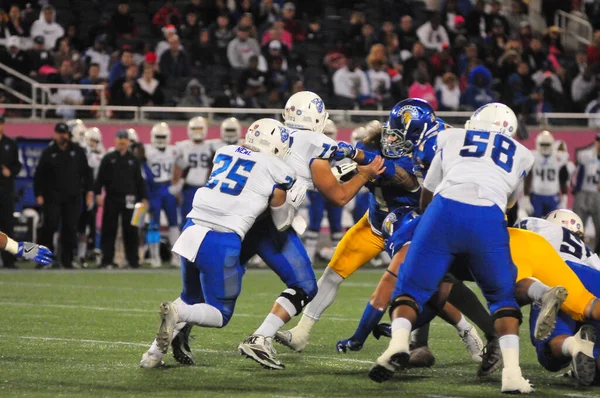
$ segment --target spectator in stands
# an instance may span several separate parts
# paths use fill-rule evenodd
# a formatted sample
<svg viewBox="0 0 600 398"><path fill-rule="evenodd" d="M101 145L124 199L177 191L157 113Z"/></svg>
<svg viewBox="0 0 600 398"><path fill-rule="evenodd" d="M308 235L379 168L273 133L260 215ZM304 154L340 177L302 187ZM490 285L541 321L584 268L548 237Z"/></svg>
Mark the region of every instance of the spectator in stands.
<svg viewBox="0 0 600 398"><path fill-rule="evenodd" d="M164 53L170 49L170 42L171 38L177 35L177 28L173 25L168 25L162 28L163 36L164 38L156 45L155 52L159 59ZM184 51L183 45L180 50Z"/></svg>
<svg viewBox="0 0 600 398"><path fill-rule="evenodd" d="M211 5L211 1L203 0L192 0L184 6L182 10L181 15L186 15L190 12L195 12L198 18L200 25L204 26L208 26L208 24L213 22L216 18L215 11L215 6Z"/></svg>
<svg viewBox="0 0 600 398"><path fill-rule="evenodd" d="M395 33L387 38L387 40L384 44L385 46L385 50L388 56L388 60L390 65L395 69L399 71L402 66L402 61L400 53L399 42L398 36Z"/></svg>
<svg viewBox="0 0 600 398"><path fill-rule="evenodd" d="M502 3L498 0L492 0L489 13L485 15L486 25L486 33L490 34L493 27L500 23L504 26L504 32L508 35L510 35L510 26L506 17L502 13Z"/></svg>
<svg viewBox="0 0 600 398"><path fill-rule="evenodd" d="M255 39L249 37L249 29L246 27L238 27L236 34L237 37L228 44L227 51L227 56L230 66L234 69L240 71L250 66L250 58L253 56L260 56L260 47L258 43Z"/></svg>
<svg viewBox="0 0 600 398"><path fill-rule="evenodd" d="M124 75L120 78L115 80L113 84L110 87L110 94L111 100L116 98L123 93L121 93L122 86L124 82L129 81L135 83L135 81L138 77L139 73L138 72L139 70L136 64L131 64L126 70Z"/></svg>
<svg viewBox="0 0 600 398"><path fill-rule="evenodd" d="M80 84L96 85L105 83L106 79L101 77L100 73L101 69L99 64L95 63L91 63L89 66L87 76L83 78L80 82ZM101 90L81 90L84 97L84 104L89 105L95 104L99 104L100 100Z"/></svg>
<svg viewBox="0 0 600 398"><path fill-rule="evenodd" d="M8 33L12 36L29 37L29 29L25 24L21 15L21 10L17 4L12 4L9 10L9 20L7 25Z"/></svg>
<svg viewBox="0 0 600 398"><path fill-rule="evenodd" d="M503 82L512 74L517 72L517 69L520 62L521 61L519 53L515 50L511 49L507 44L507 49L498 60L498 65L497 72L495 77L499 78Z"/></svg>
<svg viewBox="0 0 600 398"><path fill-rule="evenodd" d="M466 17L466 27L469 38L476 40L486 37L486 18L484 12L485 3L484 0L477 0L474 7Z"/></svg>
<svg viewBox="0 0 600 398"><path fill-rule="evenodd" d="M279 41L277 40L273 40L263 47L262 52L266 61L267 65L270 65L273 59L281 59L283 71L288 69L287 57L289 53L288 48Z"/></svg>
<svg viewBox="0 0 600 398"><path fill-rule="evenodd" d="M550 71L544 71L542 74L542 80L537 85L532 95L533 105L533 109L538 116L542 113L559 111L562 107L562 105L565 101L564 95L556 89L554 77L557 77Z"/></svg>
<svg viewBox="0 0 600 398"><path fill-rule="evenodd" d="M522 85L522 79L520 75L516 73L512 73L508 78L503 86L501 94L500 101L508 106L515 111L516 114L521 115L527 115L530 113L531 101L530 95L524 92Z"/></svg>
<svg viewBox="0 0 600 398"><path fill-rule="evenodd" d="M283 67L284 58L271 57L269 60L269 66L267 74L267 88L268 92L267 99L267 108L283 108L285 104L285 94L290 86L289 77L286 71Z"/></svg>
<svg viewBox="0 0 600 398"><path fill-rule="evenodd" d="M449 71L453 71L455 66L455 62L451 54L449 45L444 44L439 52L436 52L431 58L431 63L433 70L433 77L441 77L445 73Z"/></svg>
<svg viewBox="0 0 600 398"><path fill-rule="evenodd" d="M56 22L56 12L53 6L49 5L45 5L42 9L38 20L35 21L31 27L31 36L44 36L46 49L51 51L55 47L57 40L65 34L63 27Z"/></svg>
<svg viewBox="0 0 600 398"><path fill-rule="evenodd" d="M49 51L45 49L44 40L44 36L36 36L33 40L33 45L32 49L28 50L27 54L30 64L31 71L30 72L30 76L34 78L38 76L40 68L43 66L54 66L54 60L52 55Z"/></svg>
<svg viewBox="0 0 600 398"><path fill-rule="evenodd" d="M567 70L567 80L571 82L581 73L583 73L588 66L587 57L587 53L583 50L577 52L575 56L575 63L570 66Z"/></svg>
<svg viewBox="0 0 600 398"><path fill-rule="evenodd" d="M238 21L238 25L244 16L249 16L252 20L252 24L254 24L255 14L256 16L258 11L251 0L238 0L237 2L236 9L233 16L233 19Z"/></svg>
<svg viewBox="0 0 600 398"><path fill-rule="evenodd" d="M357 103L359 103L369 96L369 85L367 75L358 66L358 62L352 58L347 60L347 65L337 70L333 75L332 79L334 92L338 109L353 109Z"/></svg>
<svg viewBox="0 0 600 398"><path fill-rule="evenodd" d="M367 59L368 68L366 72L369 84L369 89L371 97L373 97L377 103L382 105L384 109L388 109L394 105L394 102L391 95L391 85L392 83L390 75L386 72L386 63L380 58L374 56Z"/></svg>
<svg viewBox="0 0 600 398"><path fill-rule="evenodd" d="M276 22L281 16L281 10L279 5L272 0L262 0L259 5L257 17L256 22L259 27L265 26L269 26Z"/></svg>
<svg viewBox="0 0 600 398"><path fill-rule="evenodd" d="M338 39L335 43L334 47L328 51L324 58L323 62L331 73L332 73L345 66L348 60L348 52L345 44L342 39Z"/></svg>
<svg viewBox="0 0 600 398"><path fill-rule="evenodd" d="M490 88L492 80L492 75L490 71L483 66L477 66L471 70L468 77L468 85L461 97L461 104L470 110L475 110L486 104L496 101L496 98Z"/></svg>
<svg viewBox="0 0 600 398"><path fill-rule="evenodd" d="M18 72L25 75L29 75L31 66L27 54L21 48L21 38L18 36L11 36L7 39L6 44L7 50L0 53L0 62L1 62L14 69ZM13 77L8 77L8 85L15 87Z"/></svg>
<svg viewBox="0 0 600 398"><path fill-rule="evenodd" d="M517 38L521 29L522 24L525 23L529 24L529 17L527 14L526 8L522 1L523 0L512 0L511 3L510 10L507 14L507 19L509 27L510 37L513 38Z"/></svg>
<svg viewBox="0 0 600 398"><path fill-rule="evenodd" d="M322 53L324 56L325 51L323 43L326 43L326 39L325 35L322 30L321 22L316 18L312 18L309 22L307 27L306 38L306 43L311 44L319 44L318 48L322 49Z"/></svg>
<svg viewBox="0 0 600 398"><path fill-rule="evenodd" d="M361 29L361 33L359 36L355 37L353 41L350 45L350 52L352 57L359 58L365 58L369 52L372 46L378 42L373 26L369 23L364 23Z"/></svg>
<svg viewBox="0 0 600 398"><path fill-rule="evenodd" d="M359 36L361 33L362 27L366 22L366 18L363 12L358 11L354 11L350 17L350 24L347 30L346 38L347 42L353 41L355 37Z"/></svg>
<svg viewBox="0 0 600 398"><path fill-rule="evenodd" d="M600 30L594 31L593 42L588 46L587 50L588 64L593 65L600 64Z"/></svg>
<svg viewBox="0 0 600 398"><path fill-rule="evenodd" d="M597 90L596 95L596 99L593 100L586 105L585 113L589 115L600 115L600 90ZM597 119L590 118L588 122L588 127L600 129L600 118L595 118Z"/></svg>
<svg viewBox="0 0 600 398"><path fill-rule="evenodd" d="M442 44L450 45L448 35L445 29L441 24L441 14L437 11L432 11L430 14L429 21L418 28L416 32L420 42L424 45L427 50L433 51L437 51L441 50Z"/></svg>
<svg viewBox="0 0 600 398"><path fill-rule="evenodd" d="M254 24L254 19L251 13L244 13L242 15L238 21L238 28L248 28L249 30L249 37L252 38L256 39L257 37L257 30L255 25Z"/></svg>
<svg viewBox="0 0 600 398"><path fill-rule="evenodd" d="M210 41L210 34L208 30L204 29L200 33L197 40L191 45L190 53L192 65L196 67L205 67L217 64L219 60L215 45Z"/></svg>
<svg viewBox="0 0 600 398"><path fill-rule="evenodd" d="M94 63L98 65L99 69L99 77L103 79L108 79L109 73L110 55L106 49L106 35L101 35L96 38L94 42L94 46L87 49L84 54L83 57L87 65Z"/></svg>
<svg viewBox="0 0 600 398"><path fill-rule="evenodd" d="M84 50L84 44L80 37L77 25L72 23L67 26L66 34L62 37L66 37L69 38L69 42L72 48L80 53Z"/></svg>
<svg viewBox="0 0 600 398"><path fill-rule="evenodd" d="M214 24L209 28L211 40L216 47L219 60L225 60L227 56L227 49L228 45L236 36L235 32L231 29L230 24L229 15L226 13L221 13L217 18L216 24ZM219 64L225 64L225 62L219 62Z"/></svg>
<svg viewBox="0 0 600 398"><path fill-rule="evenodd" d="M120 60L114 63L111 68L109 74L108 80L111 87L116 80L122 78L125 74L128 67L133 64L133 55L131 49L125 47L121 52Z"/></svg>
<svg viewBox="0 0 600 398"><path fill-rule="evenodd" d="M111 96L111 104L121 106L142 106L142 97L140 93L136 90L136 86L134 82L130 81L124 81L118 93L120 94L113 98ZM129 111L115 111L112 117L119 119L129 119L133 118L134 113Z"/></svg>
<svg viewBox="0 0 600 398"><path fill-rule="evenodd" d="M408 56L403 55L403 59L408 58L413 47L414 43L418 41L417 35L413 25L413 18L409 15L405 15L401 18L399 26L398 35L400 42L400 51L409 53Z"/></svg>
<svg viewBox="0 0 600 398"><path fill-rule="evenodd" d="M193 78L187 84L184 95L182 96L176 106L183 107L205 107L210 106L210 102L208 97L206 96L204 87L201 84L197 79ZM190 115L190 117L196 116L198 115Z"/></svg>
<svg viewBox="0 0 600 398"><path fill-rule="evenodd" d="M189 77L191 73L191 67L189 58L183 50L178 36L176 35L170 38L170 50L163 53L159 60L159 69L164 76L168 79L175 79Z"/></svg>
<svg viewBox="0 0 600 398"><path fill-rule="evenodd" d="M301 23L295 19L296 7L293 2L288 2L284 4L282 12L284 27L285 30L291 34L294 41L301 41L305 39L305 35L304 30Z"/></svg>
<svg viewBox="0 0 600 398"><path fill-rule="evenodd" d="M456 0L447 0L444 5L442 9L442 16L441 21L444 26L449 34L457 34L456 25L456 17L461 16L457 8Z"/></svg>
<svg viewBox="0 0 600 398"><path fill-rule="evenodd" d="M533 37L533 33L531 25L532 24L528 21L524 21L520 23L518 33L518 40L520 41L521 45L522 48L525 49L530 47L530 41L531 41Z"/></svg>
<svg viewBox="0 0 600 398"><path fill-rule="evenodd" d="M182 23L179 29L179 35L181 40L185 47L190 45L197 40L200 32L200 25L198 22L198 18L196 12L189 12L184 16L185 18L184 23Z"/></svg>
<svg viewBox="0 0 600 398"><path fill-rule="evenodd" d="M180 14L178 9L174 5L174 0L164 0L164 6L157 11L154 16L152 22L154 25L161 28L167 25L179 25L180 19Z"/></svg>
<svg viewBox="0 0 600 398"><path fill-rule="evenodd" d="M129 4L129 0L119 0L117 11L111 18L110 23L110 33L113 39L113 45L117 39L124 38L122 39L130 40L138 34L138 28L134 18L130 13Z"/></svg>
<svg viewBox="0 0 600 398"><path fill-rule="evenodd" d="M530 42L530 46L523 51L522 57L524 61L528 63L531 71L537 71L541 69L546 61L547 55L544 51L540 40L534 37Z"/></svg>
<svg viewBox="0 0 600 398"><path fill-rule="evenodd" d="M265 46L264 45L273 40L281 41L290 51L292 49L293 41L291 33L290 33L284 29L284 25L282 21L277 21L272 25L270 29L266 30L263 35L261 41L261 45Z"/></svg>
<svg viewBox="0 0 600 398"><path fill-rule="evenodd" d="M525 95L531 95L535 88L535 83L531 77L529 65L525 62L521 62L517 67L517 73L521 79L521 87Z"/></svg>
<svg viewBox="0 0 600 398"><path fill-rule="evenodd" d="M71 48L69 37L65 37L60 39L58 43L58 49L55 54L55 59L56 67L59 68L62 63L62 61L67 59L72 61L73 73L74 79L78 80L83 77L83 74L85 69L80 54L75 50Z"/></svg>
<svg viewBox="0 0 600 398"><path fill-rule="evenodd" d="M440 111L458 111L460 106L460 99L461 93L458 84L457 76L452 73L448 72L442 76L442 82L437 89L437 97Z"/></svg>
<svg viewBox="0 0 600 398"><path fill-rule="evenodd" d="M485 41L486 53L490 60L490 64L495 64L502 55L504 53L508 38L505 32L505 27L500 19L493 19L491 23L494 24L493 25Z"/></svg>
<svg viewBox="0 0 600 398"><path fill-rule="evenodd" d="M62 88L57 90L50 96L50 100L53 104L62 105L78 105L82 104L84 99L80 89ZM71 59L64 59L60 67L58 75L51 75L49 80L53 83L66 84L74 84L76 82L73 76L73 65ZM60 108L55 113L65 119L72 119L75 117L76 111L72 109Z"/></svg>
<svg viewBox="0 0 600 398"><path fill-rule="evenodd" d="M141 98L141 102L143 106L159 106L164 104L164 98L159 80L154 77L154 69L152 65L145 65L143 71L142 76L137 79L137 90L140 94Z"/></svg>
<svg viewBox="0 0 600 398"><path fill-rule="evenodd" d="M8 30L8 23L10 19L8 14L4 9L0 8L0 40L4 40L6 39L10 36L10 32ZM0 43L5 43L5 41L1 41Z"/></svg>
<svg viewBox="0 0 600 398"><path fill-rule="evenodd" d="M267 78L266 74L258 69L258 65L259 61L258 56L254 55L249 58L249 66L243 70L239 78L238 91L243 98L246 107L259 108L265 103L267 90Z"/></svg>
<svg viewBox="0 0 600 398"><path fill-rule="evenodd" d="M430 60L425 55L425 47L418 41L413 45L412 56L404 62L404 70L403 79L406 85L410 85L414 82L415 78L414 74L419 66L424 67L429 72L430 76L433 72L432 66Z"/></svg>
<svg viewBox="0 0 600 398"><path fill-rule="evenodd" d="M560 37L561 30L558 26L552 25L554 26L549 27L545 33L543 37L543 43L549 54L558 55L564 53L564 49L563 49Z"/></svg>
<svg viewBox="0 0 600 398"><path fill-rule="evenodd" d="M416 78L413 84L409 87L408 92L408 96L412 98L420 98L424 100L428 101L434 110L438 110L438 102L435 90L431 84L430 74L424 69L418 69L415 76Z"/></svg>
<svg viewBox="0 0 600 398"><path fill-rule="evenodd" d="M86 40L86 46L90 47L94 44L97 37L104 35L107 44L114 44L114 33L112 30L112 17L107 13L103 13L100 17L98 22L87 29Z"/></svg>
<svg viewBox="0 0 600 398"><path fill-rule="evenodd" d="M582 73L578 74L575 78L572 83L571 90L571 96L575 107L575 111L579 112L583 111L588 104L587 98L594 88L595 82L595 78L590 67L586 67Z"/></svg>

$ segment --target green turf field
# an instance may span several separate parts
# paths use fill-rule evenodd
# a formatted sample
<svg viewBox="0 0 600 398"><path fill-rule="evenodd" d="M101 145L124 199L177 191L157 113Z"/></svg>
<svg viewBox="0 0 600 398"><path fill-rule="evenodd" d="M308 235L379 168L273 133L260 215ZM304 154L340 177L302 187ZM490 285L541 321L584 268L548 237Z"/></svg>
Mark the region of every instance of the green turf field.
<svg viewBox="0 0 600 398"><path fill-rule="evenodd" d="M431 330L431 345L438 361L432 370L414 370L397 376L387 384L376 384L366 377L372 362L384 349L386 342L371 339L360 353L338 354L335 350L335 342L351 335L368 298L380 276L378 271L359 272L343 285L337 300L314 330L311 343L303 354L294 354L279 346L279 351L287 369L281 371L268 371L237 353L237 345L258 326L283 287L275 275L267 271L248 271L233 319L225 329L194 329L192 343L197 363L193 368L176 364L170 355L166 359L168 368L148 370L138 368L139 360L156 333L158 322L157 308L161 301L176 299L181 288L178 271L115 271L105 272L86 270L69 272L21 270L14 272L0 272L0 396L229 396L238 395L266 397L355 396L470 396L477 397L499 395L500 372L485 380L475 377L476 364L471 363L454 329L436 320ZM537 396L600 396L600 389L575 389L571 381L545 371L536 363L525 326L522 332L522 368L538 389Z"/></svg>

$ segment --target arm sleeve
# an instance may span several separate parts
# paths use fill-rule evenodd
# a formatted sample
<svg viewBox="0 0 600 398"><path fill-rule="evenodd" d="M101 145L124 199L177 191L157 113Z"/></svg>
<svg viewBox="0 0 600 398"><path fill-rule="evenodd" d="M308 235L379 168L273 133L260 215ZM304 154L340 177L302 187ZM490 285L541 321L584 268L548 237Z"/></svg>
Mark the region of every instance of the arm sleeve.
<svg viewBox="0 0 600 398"><path fill-rule="evenodd" d="M430 166L430 168L425 179L423 183L423 187L432 192L435 192L436 188L441 182L443 177L442 164L442 151L439 151L435 156Z"/></svg>
<svg viewBox="0 0 600 398"><path fill-rule="evenodd" d="M15 178L21 170L22 166L19 157L18 145L15 142L14 144L11 151L13 156L12 155L13 160L11 164L7 165L11 173L11 178Z"/></svg>

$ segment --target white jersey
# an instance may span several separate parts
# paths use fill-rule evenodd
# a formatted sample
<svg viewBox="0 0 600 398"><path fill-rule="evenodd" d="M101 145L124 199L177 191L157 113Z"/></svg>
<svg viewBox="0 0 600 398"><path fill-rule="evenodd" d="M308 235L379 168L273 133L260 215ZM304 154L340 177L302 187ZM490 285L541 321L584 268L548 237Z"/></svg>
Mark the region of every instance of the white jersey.
<svg viewBox="0 0 600 398"><path fill-rule="evenodd" d="M577 189L586 192L597 192L600 181L600 170L598 157L595 145L593 148L583 150L579 153L577 161L579 166L577 178Z"/></svg>
<svg viewBox="0 0 600 398"><path fill-rule="evenodd" d="M279 159L273 156L255 152L240 146L231 145L221 148L215 155L211 177L204 187L198 189L193 200L193 207L187 217L202 225L221 232L235 232L243 239L248 230L252 227L257 217L267 209L274 187L279 186L283 189L289 189L296 178L294 170Z"/></svg>
<svg viewBox="0 0 600 398"><path fill-rule="evenodd" d="M437 152L424 182L425 188L446 198L473 205L484 206L496 204L505 212L509 196L513 196L518 189L521 180L531 168L534 160L531 151L508 136L489 132L460 129L448 129L438 134L437 143Z"/></svg>
<svg viewBox="0 0 600 398"><path fill-rule="evenodd" d="M185 175L184 183L193 186L203 186L206 182L212 166L212 159L216 151L213 151L212 145L206 141L196 143L190 140L186 140L176 144L178 151L178 157L176 163L179 168L184 171Z"/></svg>
<svg viewBox="0 0 600 398"><path fill-rule="evenodd" d="M568 171L566 167L568 160L568 154L565 152L556 152L549 156L545 156L536 151L532 151L534 158L534 163L532 171L532 184L531 193L546 196L561 195L560 185L561 169L565 168L561 173L565 173L564 178L568 181Z"/></svg>
<svg viewBox="0 0 600 398"><path fill-rule="evenodd" d="M169 145L164 150L160 150L146 143L145 148L145 153L147 162L152 171L155 183L160 183L171 182L173 178L174 168L175 163L178 156L178 150L175 146Z"/></svg>
<svg viewBox="0 0 600 398"><path fill-rule="evenodd" d="M517 223L518 228L531 231L541 235L548 241L559 254L563 260L575 262L595 269L600 271L600 259L597 254L587 247L581 238L567 229L543 219L530 217L522 220Z"/></svg>
<svg viewBox="0 0 600 398"><path fill-rule="evenodd" d="M86 147L86 153L89 167L92 168L93 172L94 179L96 179L98 175L100 164L104 154L103 152L96 150L91 151L90 149Z"/></svg>
<svg viewBox="0 0 600 398"><path fill-rule="evenodd" d="M309 190L314 189L310 167L311 164L314 159L323 159L330 160L337 149L337 143L326 135L306 130L290 130L290 146L291 152L286 162L295 170L298 181L307 185Z"/></svg>
<svg viewBox="0 0 600 398"><path fill-rule="evenodd" d="M210 139L205 142L209 143L212 149L213 153L215 153L220 149L228 145L232 145L227 143L220 138L215 138L217 139ZM244 139L239 139L237 145L241 145L244 143Z"/></svg>

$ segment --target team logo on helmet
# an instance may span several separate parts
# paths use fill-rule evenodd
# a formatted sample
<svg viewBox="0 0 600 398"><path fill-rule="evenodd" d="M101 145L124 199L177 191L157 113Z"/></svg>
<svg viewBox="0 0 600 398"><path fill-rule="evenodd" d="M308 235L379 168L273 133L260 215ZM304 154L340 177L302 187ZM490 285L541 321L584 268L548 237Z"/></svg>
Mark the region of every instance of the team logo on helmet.
<svg viewBox="0 0 600 398"><path fill-rule="evenodd" d="M403 124L407 124L414 118L418 118L418 111L416 107L412 106L404 106L397 112L401 115L403 123Z"/></svg>
<svg viewBox="0 0 600 398"><path fill-rule="evenodd" d="M315 98L310 102L314 104L315 104L316 107L318 112L321 113L323 112L324 105L323 101L319 98Z"/></svg>
<svg viewBox="0 0 600 398"><path fill-rule="evenodd" d="M286 129L282 127L278 127L280 131L281 139L282 142L286 142L289 138L289 133Z"/></svg>

